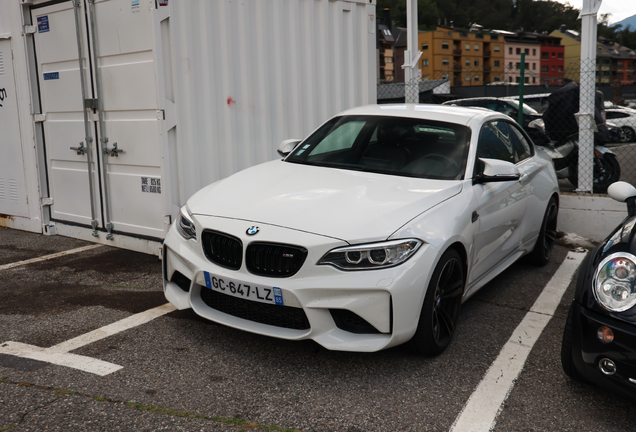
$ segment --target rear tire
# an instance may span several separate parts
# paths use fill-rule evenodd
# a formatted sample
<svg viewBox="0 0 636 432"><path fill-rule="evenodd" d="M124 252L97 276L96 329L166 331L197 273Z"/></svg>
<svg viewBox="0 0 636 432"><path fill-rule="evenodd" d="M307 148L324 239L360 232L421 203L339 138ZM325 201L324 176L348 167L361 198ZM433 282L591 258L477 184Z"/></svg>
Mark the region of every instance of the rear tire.
<svg viewBox="0 0 636 432"><path fill-rule="evenodd" d="M562 340L561 355L561 362L564 373L570 378L581 381L582 380L582 376L576 368L573 359L573 351L572 347L573 335L573 316L572 318L573 304L570 308L566 322Z"/></svg>
<svg viewBox="0 0 636 432"><path fill-rule="evenodd" d="M465 279L463 262L458 252L454 249L449 249L443 254L432 275L425 297L415 334L410 342L410 346L416 353L428 356L436 356L442 353L449 345L453 337L464 290Z"/></svg>
<svg viewBox="0 0 636 432"><path fill-rule="evenodd" d="M593 193L606 194L608 186L619 180L621 174L620 165L617 160L615 155L607 153L599 157L594 156ZM574 187L578 187L578 171L576 163L569 167L569 174L568 179Z"/></svg>
<svg viewBox="0 0 636 432"><path fill-rule="evenodd" d="M558 203L556 197L553 196L548 202L537 241L533 250L530 254L530 258L533 263L538 266L544 266L549 262L555 241L556 242L558 210Z"/></svg>

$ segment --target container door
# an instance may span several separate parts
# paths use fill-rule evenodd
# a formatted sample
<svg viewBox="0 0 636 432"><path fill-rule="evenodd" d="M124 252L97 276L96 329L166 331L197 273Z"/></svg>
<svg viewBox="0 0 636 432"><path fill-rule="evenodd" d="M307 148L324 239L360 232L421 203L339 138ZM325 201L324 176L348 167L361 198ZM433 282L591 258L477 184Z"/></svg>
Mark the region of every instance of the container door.
<svg viewBox="0 0 636 432"><path fill-rule="evenodd" d="M18 115L18 108L12 58L11 43L10 39L0 39L0 132L0 147L1 151L0 160L0 214L7 215L28 217L27 209L26 192L24 170L24 164L21 149L21 142Z"/></svg>
<svg viewBox="0 0 636 432"><path fill-rule="evenodd" d="M83 106L89 106L89 122L93 137L92 153L95 197L100 231L106 231L108 239L114 234L125 234L160 239L164 234L159 123L164 117L158 113L156 95L152 11L148 3L125 0L82 1L77 2L81 11L79 32L82 36L87 87L84 105L79 76L77 38L73 2L69 1L46 7L32 9L33 21L38 27L35 40L43 112L46 116L45 135L50 191L54 203L51 208L51 219L91 225L87 157L69 149L84 139Z"/></svg>
<svg viewBox="0 0 636 432"><path fill-rule="evenodd" d="M50 216L52 220L74 223L90 227L93 219L91 212L91 193L88 172L88 157L94 162L91 167L93 184L98 185L99 168L97 164L98 158L94 143L86 143L86 132L84 120L83 97L82 93L74 9L71 0L44 7L31 9L32 21L36 26L34 37L36 51L41 113L45 114L45 120L43 124L49 195L54 200L50 208ZM96 201L99 197L99 189L95 188L94 193L95 219L99 227L103 227L100 207ZM86 67L84 79L90 92L90 70ZM83 46L87 47L86 33L82 32ZM89 126L93 138L95 126L93 121ZM90 155L83 150L87 146L92 149ZM88 57L85 50L84 64L88 64ZM93 98L90 93L86 98Z"/></svg>
<svg viewBox="0 0 636 432"><path fill-rule="evenodd" d="M154 35L151 3L126 0L106 0L87 3L92 55L93 77L103 121L99 123L100 138L99 143L103 150L101 187L103 205L108 223L112 223L113 231L155 238L164 238L164 228L161 174L162 153L159 132L163 113L158 113L154 55Z"/></svg>

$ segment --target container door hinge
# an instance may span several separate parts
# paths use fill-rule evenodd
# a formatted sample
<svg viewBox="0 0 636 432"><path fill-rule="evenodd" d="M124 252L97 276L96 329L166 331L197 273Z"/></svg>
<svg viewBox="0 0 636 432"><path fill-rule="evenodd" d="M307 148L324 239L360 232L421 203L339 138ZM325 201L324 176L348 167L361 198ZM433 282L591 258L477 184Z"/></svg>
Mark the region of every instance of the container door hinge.
<svg viewBox="0 0 636 432"><path fill-rule="evenodd" d="M35 34L37 30L37 27L35 26L25 25L24 28L24 34L28 35L31 34Z"/></svg>
<svg viewBox="0 0 636 432"><path fill-rule="evenodd" d="M161 109L156 111L156 116L157 120L165 120L165 110L164 110Z"/></svg>
<svg viewBox="0 0 636 432"><path fill-rule="evenodd" d="M88 98L84 100L84 108L87 109L97 109L98 107L98 102L96 98Z"/></svg>
<svg viewBox="0 0 636 432"><path fill-rule="evenodd" d="M50 206L54 204L54 202L53 198L48 197L44 197L42 198L41 199L41 205L44 206Z"/></svg>
<svg viewBox="0 0 636 432"><path fill-rule="evenodd" d="M34 123L35 122L44 122L46 119L46 114L33 114Z"/></svg>

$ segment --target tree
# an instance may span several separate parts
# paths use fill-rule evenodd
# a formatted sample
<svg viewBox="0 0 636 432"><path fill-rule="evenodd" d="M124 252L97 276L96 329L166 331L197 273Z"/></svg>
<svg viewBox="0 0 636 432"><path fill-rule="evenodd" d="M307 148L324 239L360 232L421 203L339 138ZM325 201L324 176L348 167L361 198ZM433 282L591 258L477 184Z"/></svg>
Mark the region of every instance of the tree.
<svg viewBox="0 0 636 432"><path fill-rule="evenodd" d="M580 10L575 8L571 5L549 0L418 0L418 26L420 30L433 30L439 22L458 27L468 28L471 24L476 23L487 29L493 29L513 31L523 30L550 33L565 24L568 29L579 31L581 22L578 18ZM624 29L620 26L609 26L610 14L602 14L599 20L598 35L612 40L628 47L636 48L636 29ZM394 24L401 27L406 27L406 0L378 0L376 9L379 17L383 16L383 10L388 7L391 12L391 18Z"/></svg>

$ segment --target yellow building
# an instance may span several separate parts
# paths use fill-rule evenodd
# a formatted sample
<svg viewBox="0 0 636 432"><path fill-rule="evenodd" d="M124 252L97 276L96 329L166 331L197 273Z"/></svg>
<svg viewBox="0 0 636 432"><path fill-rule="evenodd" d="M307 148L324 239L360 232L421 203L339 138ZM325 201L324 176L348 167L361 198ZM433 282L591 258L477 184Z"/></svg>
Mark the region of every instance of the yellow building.
<svg viewBox="0 0 636 432"><path fill-rule="evenodd" d="M432 80L449 78L452 86L466 86L483 85L504 80L504 39L502 35L474 31L462 30L438 25L436 30L420 33L418 38L420 49L423 53L420 59L420 65L422 72L422 78Z"/></svg>
<svg viewBox="0 0 636 432"><path fill-rule="evenodd" d="M576 82L580 82L580 73L581 39L579 33L571 30L567 30L563 25L559 30L554 30L549 36L561 37L561 44L565 47L564 52L564 77ZM591 66L596 70L596 82L600 84L609 84L611 80L612 58L613 56L606 46L597 42L597 54L596 65Z"/></svg>
<svg viewBox="0 0 636 432"><path fill-rule="evenodd" d="M580 65L581 43L577 33L562 27L560 30L555 30L549 34L550 36L561 37L561 45L564 46L564 78L578 82L580 75Z"/></svg>

